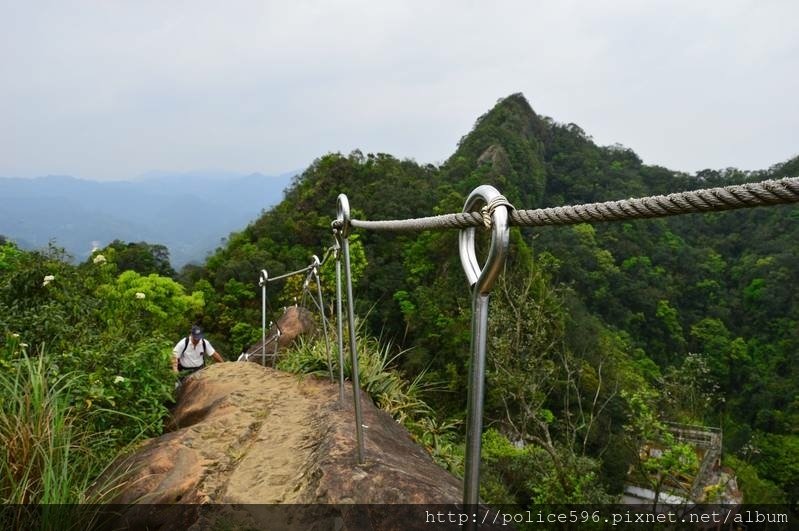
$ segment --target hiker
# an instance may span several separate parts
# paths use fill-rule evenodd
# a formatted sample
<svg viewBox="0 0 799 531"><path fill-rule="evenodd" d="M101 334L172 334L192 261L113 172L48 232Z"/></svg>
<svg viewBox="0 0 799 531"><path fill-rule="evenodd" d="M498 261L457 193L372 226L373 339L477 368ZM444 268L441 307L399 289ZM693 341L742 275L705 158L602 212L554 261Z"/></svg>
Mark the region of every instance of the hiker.
<svg viewBox="0 0 799 531"><path fill-rule="evenodd" d="M212 357L218 362L223 362L225 361L208 340L204 339L202 329L195 324L191 329L190 335L178 342L173 349L172 366L172 370L176 373L183 373L183 378L203 368L205 364L205 357Z"/></svg>

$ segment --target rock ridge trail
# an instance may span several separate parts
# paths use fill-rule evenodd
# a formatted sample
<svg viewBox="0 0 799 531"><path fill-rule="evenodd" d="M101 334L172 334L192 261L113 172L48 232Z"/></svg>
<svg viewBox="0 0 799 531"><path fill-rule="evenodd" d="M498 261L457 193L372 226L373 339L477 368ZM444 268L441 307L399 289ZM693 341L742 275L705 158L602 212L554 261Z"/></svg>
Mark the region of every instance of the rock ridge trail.
<svg viewBox="0 0 799 531"><path fill-rule="evenodd" d="M424 450L412 441L407 431L362 393L365 464L358 465L350 382L343 404L339 402L338 384L317 377L289 374L255 364L231 362L211 365L185 381L166 434L146 442L121 464L133 472L115 502L138 506L133 522L157 529L175 524L175 504L182 506L183 527L206 526L202 510L187 516L186 508L213 505L221 509L248 513L248 517L275 522L276 515L257 514L277 505L311 504L331 507L337 504L454 504L460 502L462 482L434 463ZM306 509L301 518L280 513L285 522L315 519L340 529L342 521L333 526L329 510L316 515ZM172 504L173 514L164 508Z"/></svg>

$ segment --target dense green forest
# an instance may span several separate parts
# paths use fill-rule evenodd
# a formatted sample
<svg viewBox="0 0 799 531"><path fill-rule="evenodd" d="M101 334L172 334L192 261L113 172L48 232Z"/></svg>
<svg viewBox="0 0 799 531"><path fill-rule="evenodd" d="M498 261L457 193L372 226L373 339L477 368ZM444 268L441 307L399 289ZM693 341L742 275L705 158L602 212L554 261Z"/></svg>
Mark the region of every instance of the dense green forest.
<svg viewBox="0 0 799 531"><path fill-rule="evenodd" d="M83 263L74 266L62 250L53 246L41 251L23 251L11 242L0 241L0 503L74 503L108 501L122 482L108 476L109 484L97 485L96 480L120 451L146 437L161 435L176 381L169 364L170 347L186 332L187 324L200 315L203 305L202 293L188 294L176 280L158 273L174 273L165 258L165 249L144 243L124 244L118 241L96 252Z"/></svg>
<svg viewBox="0 0 799 531"><path fill-rule="evenodd" d="M793 205L665 219L512 231L509 263L492 296L485 419L482 498L490 502L606 502L619 493L630 466L635 466L642 441L660 439L677 455L680 446L668 438L667 421L724 428L724 461L735 469L748 502L796 503L799 498L799 370L793 362L799 347L799 276L795 264L799 234L799 210ZM300 268L333 243L330 228L339 192L348 194L354 217L374 220L405 218L460 211L467 194L479 184L493 184L519 209L627 198L799 175L799 157L761 172L703 170L694 176L644 164L632 150L619 146L599 147L578 125L558 123L535 113L521 94L500 100L459 143L457 151L440 167L380 154L325 154L294 180L282 202L230 238L200 267L190 265L174 276L159 246L116 242L79 266L69 266L55 249L28 254L7 243L0 248L0 361L7 369L23 353L49 358L52 376L75 373L81 413L100 423L98 434L116 429L117 441L158 432L170 383L165 355L188 322L200 320L221 352L232 358L260 338L261 307L258 274L264 268L273 276ZM369 334L397 347L396 368L410 381L420 376L427 389L427 434L447 442L447 454L458 454L465 412L471 299L457 255L457 231L398 234L353 231L356 312ZM301 294L300 281L268 285L270 319ZM332 311L333 271L329 265L322 270L322 285ZM127 413L116 417L91 413L98 403ZM438 455L457 472L458 457Z"/></svg>
<svg viewBox="0 0 799 531"><path fill-rule="evenodd" d="M494 500L600 500L618 491L646 431L642 418L671 421L723 427L726 462L735 464L750 501L796 501L799 495L799 371L793 361L799 346L796 252L799 233L799 209L788 206L656 220L512 231L511 257L505 273L492 298L486 423L490 433L486 475ZM460 211L467 194L479 184L493 184L518 208L554 206L675 192L799 174L799 158L759 172L705 170L693 176L643 164L634 151L620 146L598 147L581 128L537 115L522 95L511 95L483 116L440 168L382 154L329 154L318 159L292 183L283 202L236 234L199 269L183 270L184 283L205 294L207 327L227 336L227 351L237 352L259 337L260 295L254 280L262 267L275 275L304 266L332 242L330 228L338 193L347 193L355 218L394 219ZM456 231L395 234L355 231L353 246L360 257L355 291L357 314L367 319L370 330L408 350L397 361L408 378L423 373L441 389L428 397L442 423L464 419L469 344L470 298L457 254ZM298 295L298 284L269 285L268 297L273 315Z"/></svg>

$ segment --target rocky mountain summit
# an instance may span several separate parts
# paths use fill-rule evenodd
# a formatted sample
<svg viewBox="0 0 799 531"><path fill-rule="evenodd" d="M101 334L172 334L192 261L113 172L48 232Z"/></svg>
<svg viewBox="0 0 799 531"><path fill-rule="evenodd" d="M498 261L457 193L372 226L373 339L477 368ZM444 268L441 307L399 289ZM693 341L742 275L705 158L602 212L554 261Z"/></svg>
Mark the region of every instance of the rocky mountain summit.
<svg viewBox="0 0 799 531"><path fill-rule="evenodd" d="M461 482L438 466L411 439L406 430L362 394L364 426L364 464L358 464L351 387L346 393L344 403L340 402L338 384L314 377L300 377L250 363L215 364L189 378L182 388L168 434L149 441L123 464L133 474L115 502L132 506L126 511L127 525L155 527L173 526L178 511L184 527L206 528L211 511L187 510L213 504L224 513L232 512L247 524L256 526L266 518L274 525L276 518L306 528L359 528L336 507L357 504L455 504L461 497ZM274 511L276 504L294 504L298 511Z"/></svg>

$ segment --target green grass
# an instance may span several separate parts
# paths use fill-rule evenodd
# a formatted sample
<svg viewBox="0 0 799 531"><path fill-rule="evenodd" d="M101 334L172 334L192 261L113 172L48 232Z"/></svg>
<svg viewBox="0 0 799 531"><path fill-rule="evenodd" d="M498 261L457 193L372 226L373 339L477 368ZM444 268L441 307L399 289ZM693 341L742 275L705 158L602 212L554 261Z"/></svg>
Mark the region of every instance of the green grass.
<svg viewBox="0 0 799 531"><path fill-rule="evenodd" d="M75 425L81 420L65 399L70 385L70 376L66 375L51 381L47 376L43 358L30 358L23 356L7 370L0 373L0 395L3 399L0 410L0 499L4 504L45 503L74 503L78 501L78 493L90 484L90 479L81 465L86 461L79 456L87 447Z"/></svg>
<svg viewBox="0 0 799 531"><path fill-rule="evenodd" d="M392 368L393 362L405 352L399 351L392 355L394 348L390 342L383 342L376 338L365 336L359 333L357 337L359 374L360 385L379 407L391 414L397 421L403 423L409 418L431 414L432 410L421 397L422 393L431 386L424 384L424 374L419 375L408 383L399 372ZM322 338L308 339L300 337L293 347L282 352L282 356L277 365L279 369L298 374L311 374L328 378L329 372L325 342ZM352 379L352 363L350 354L345 351L344 362L344 374L346 379ZM331 341L333 348L333 375L339 374L335 337Z"/></svg>
<svg viewBox="0 0 799 531"><path fill-rule="evenodd" d="M103 503L121 483L121 478L110 478L100 485L95 480L108 465L108 453L97 450L109 446L105 436L90 431L88 413L80 411L70 404L70 387L77 382L78 375L72 373L55 377L49 376L45 356L29 357L24 353L15 360L5 362L0 374L0 504L62 504Z"/></svg>

